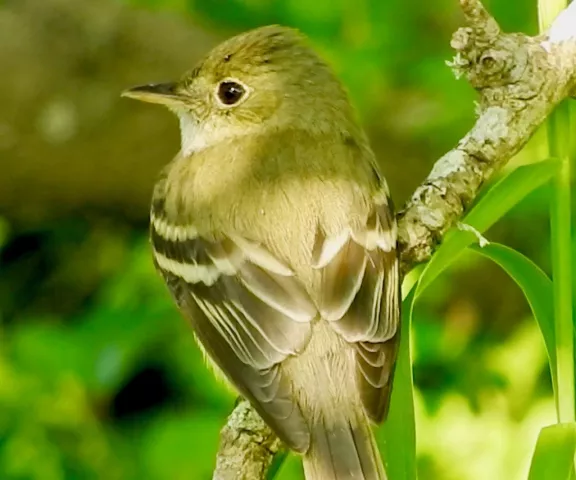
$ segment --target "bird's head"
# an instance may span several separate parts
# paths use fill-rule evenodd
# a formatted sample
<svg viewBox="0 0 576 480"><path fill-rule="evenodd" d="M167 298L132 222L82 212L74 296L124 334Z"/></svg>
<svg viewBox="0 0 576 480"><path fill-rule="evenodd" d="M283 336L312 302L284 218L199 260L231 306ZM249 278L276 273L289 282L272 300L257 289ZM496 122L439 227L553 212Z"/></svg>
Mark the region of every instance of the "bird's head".
<svg viewBox="0 0 576 480"><path fill-rule="evenodd" d="M203 148L226 138L258 132L264 133L268 128L303 128L322 132L352 122L353 115L346 93L331 70L308 45L305 38L294 29L278 26L266 26L234 37L217 46L191 70L176 82L142 85L123 91L123 96L147 102L165 105L178 115L181 124L183 149L186 153Z"/></svg>

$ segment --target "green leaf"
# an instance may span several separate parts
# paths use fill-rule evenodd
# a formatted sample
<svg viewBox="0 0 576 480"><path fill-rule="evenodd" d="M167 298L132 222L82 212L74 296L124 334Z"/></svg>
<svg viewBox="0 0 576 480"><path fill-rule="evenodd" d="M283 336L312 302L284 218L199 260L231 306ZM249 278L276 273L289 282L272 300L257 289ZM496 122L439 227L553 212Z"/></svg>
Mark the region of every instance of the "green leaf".
<svg viewBox="0 0 576 480"><path fill-rule="evenodd" d="M415 298L416 288L412 288L409 294L403 302L401 333L401 341L395 370L394 387L392 391L389 415L379 433L380 445L389 480L416 480L416 443L413 390L412 366L410 348L410 327Z"/></svg>
<svg viewBox="0 0 576 480"><path fill-rule="evenodd" d="M522 254L506 246L495 243L491 243L483 248L476 245L469 247L475 252L495 262L514 280L523 292L528 302L542 334L548 355L554 391L557 392L558 385L557 381L554 321L553 292L552 281L535 263Z"/></svg>
<svg viewBox="0 0 576 480"><path fill-rule="evenodd" d="M388 475L391 480L414 480L416 476L416 451L412 369L409 336L415 299L443 271L458 258L465 248L476 241L476 237L469 232L454 230L449 235L424 269L418 281L403 302L401 341L396 369L389 416L382 429L382 451ZM557 170L560 163L556 160L547 160L542 162L519 167L500 181L483 196L465 218L464 222L482 233L532 191L544 184ZM543 296L532 301L543 324L547 350L554 355L554 336L550 337L551 302L546 303ZM540 271L544 278L533 272L531 276L524 272L527 279L538 279L540 285L547 282L548 292L551 288L550 280ZM526 270L530 270L525 264L516 262ZM552 374L556 389L555 373ZM518 279L525 278L518 273ZM529 290L530 284L523 287Z"/></svg>
<svg viewBox="0 0 576 480"><path fill-rule="evenodd" d="M485 231L530 193L548 181L559 168L560 162L554 158L540 162L519 167L506 176L487 191L465 217L463 223L471 226L481 233ZM453 230L446 235L443 242L430 261L420 281L418 289L418 294L424 290L437 276L457 260L466 247L477 240L473 233L457 230Z"/></svg>
<svg viewBox="0 0 576 480"><path fill-rule="evenodd" d="M561 158L561 167L551 181L550 216L551 250L553 283L558 380L557 403L559 422L570 423L576 420L575 412L574 353L573 297L572 283L572 232L571 192L572 186L570 140L571 133L570 118L570 108L568 102L564 100L548 119L548 141L550 153ZM557 7L561 3L566 4L566 0L556 1Z"/></svg>
<svg viewBox="0 0 576 480"><path fill-rule="evenodd" d="M543 428L540 433L532 460L528 480L567 480L571 479L574 462L574 458L576 451L576 423L568 423L566 424L557 424Z"/></svg>
<svg viewBox="0 0 576 480"><path fill-rule="evenodd" d="M280 472L285 464L288 457L289 453L286 449L282 449L274 456L266 474L266 480L272 480L276 478L280 478L279 472Z"/></svg>

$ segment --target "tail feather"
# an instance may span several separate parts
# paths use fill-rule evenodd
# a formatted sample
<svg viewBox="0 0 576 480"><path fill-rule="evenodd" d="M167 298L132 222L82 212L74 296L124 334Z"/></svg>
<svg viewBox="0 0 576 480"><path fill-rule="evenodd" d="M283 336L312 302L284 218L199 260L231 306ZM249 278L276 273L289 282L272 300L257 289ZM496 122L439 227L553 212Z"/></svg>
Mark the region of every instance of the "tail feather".
<svg viewBox="0 0 576 480"><path fill-rule="evenodd" d="M367 418L362 411L356 422L341 418L330 424L324 419L319 419L311 426L311 446L303 460L306 480L386 480L384 469L376 443Z"/></svg>

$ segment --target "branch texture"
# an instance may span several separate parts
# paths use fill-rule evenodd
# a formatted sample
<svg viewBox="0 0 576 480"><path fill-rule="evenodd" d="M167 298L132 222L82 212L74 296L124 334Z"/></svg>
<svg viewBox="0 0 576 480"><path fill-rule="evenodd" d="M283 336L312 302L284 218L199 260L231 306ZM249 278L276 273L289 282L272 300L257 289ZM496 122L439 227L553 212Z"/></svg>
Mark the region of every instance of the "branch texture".
<svg viewBox="0 0 576 480"><path fill-rule="evenodd" d="M477 107L478 118L474 126L456 147L437 161L428 177L416 191L399 216L399 240L402 252L403 272L416 264L428 260L444 235L456 222L476 197L481 186L524 146L556 105L573 92L576 82L576 40L569 36L557 38L531 37L520 34L503 34L496 22L486 11L478 0L460 0L469 26L460 28L453 36L451 46L457 51L453 61L449 63L457 77L464 76L478 92L480 97ZM576 10L573 5L563 13L571 15L572 25L576 25ZM555 23L549 33L555 33ZM571 33L576 35L576 26Z"/></svg>
<svg viewBox="0 0 576 480"><path fill-rule="evenodd" d="M428 260L447 231L456 224L476 197L481 187L523 147L557 104L576 92L576 1L560 14L546 35L533 37L515 33L509 34L503 33L496 21L486 10L479 0L459 0L467 25L454 33L451 44L457 54L449 64L457 77L465 77L478 92L477 121L467 135L461 139L456 147L437 161L428 177L417 189L403 210L398 214L402 269L405 273L417 264ZM264 478L273 456L281 447L279 441L246 402L241 402L230 416L223 430L214 479L258 480Z"/></svg>
<svg viewBox="0 0 576 480"><path fill-rule="evenodd" d="M230 415L221 433L221 440L213 480L264 479L275 454L281 450L282 446L281 442L253 409L246 400L241 400Z"/></svg>

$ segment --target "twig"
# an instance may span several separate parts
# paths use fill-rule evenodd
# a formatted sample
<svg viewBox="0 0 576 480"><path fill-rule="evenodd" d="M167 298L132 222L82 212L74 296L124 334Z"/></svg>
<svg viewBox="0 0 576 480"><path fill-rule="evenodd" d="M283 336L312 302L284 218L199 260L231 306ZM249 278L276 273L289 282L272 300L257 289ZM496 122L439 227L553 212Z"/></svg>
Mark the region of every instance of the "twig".
<svg viewBox="0 0 576 480"><path fill-rule="evenodd" d="M428 177L415 192L403 210L398 215L402 268L405 273L417 264L428 260L447 231L457 224L466 209L476 197L481 187L521 149L558 103L576 91L576 2L566 9L551 27L548 35L536 37L502 33L495 19L488 13L479 0L460 0L467 24L453 35L451 45L456 51L455 57L449 64L457 77L464 76L478 92L480 97L477 108L478 119L468 134L462 138L456 147L437 161ZM253 410L245 403L241 403L230 416L223 432L214 479L256 480L265 478L265 473L277 448L269 448L269 441L274 438L269 429L262 423L255 429L247 427L238 411ZM245 435L235 447L231 447L230 440ZM245 462L251 462L249 470Z"/></svg>
<svg viewBox="0 0 576 480"><path fill-rule="evenodd" d="M221 440L213 480L219 480L264 479L274 456L282 447L281 442L253 409L246 400L241 400L230 415L221 433Z"/></svg>

